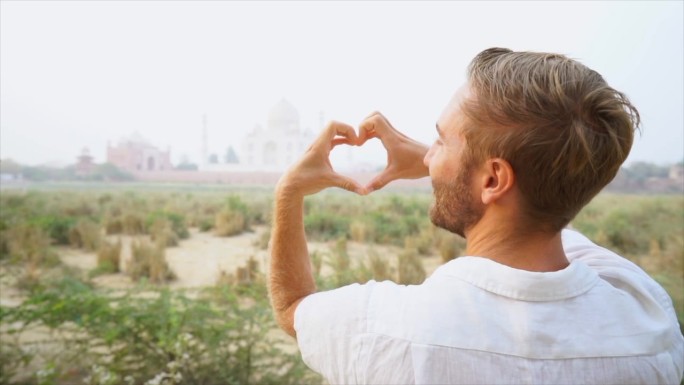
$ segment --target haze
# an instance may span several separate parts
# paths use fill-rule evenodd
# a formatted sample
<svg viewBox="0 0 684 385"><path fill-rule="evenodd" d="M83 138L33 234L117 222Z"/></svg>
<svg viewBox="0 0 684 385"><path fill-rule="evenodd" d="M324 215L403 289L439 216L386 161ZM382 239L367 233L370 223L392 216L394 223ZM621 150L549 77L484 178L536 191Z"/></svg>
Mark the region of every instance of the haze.
<svg viewBox="0 0 684 385"><path fill-rule="evenodd" d="M71 164L85 146L99 163L105 161L106 145L137 132L162 149L170 148L174 164L183 157L199 162L203 114L208 116L209 152L223 153L230 144L238 149L247 130L266 122L269 109L284 97L300 111L301 127L319 131L321 111L325 120L339 120L356 126L371 111L381 110L398 129L428 144L435 139L434 123L451 95L465 79L465 67L476 53L491 46L564 53L600 72L611 85L627 94L643 115L643 134L638 138L627 162L644 161L666 164L684 160L684 10L682 1L662 2L369 2L136 2L27 2L1 1L0 8L0 157L28 164ZM362 155L370 162L382 163L385 155L377 146Z"/></svg>

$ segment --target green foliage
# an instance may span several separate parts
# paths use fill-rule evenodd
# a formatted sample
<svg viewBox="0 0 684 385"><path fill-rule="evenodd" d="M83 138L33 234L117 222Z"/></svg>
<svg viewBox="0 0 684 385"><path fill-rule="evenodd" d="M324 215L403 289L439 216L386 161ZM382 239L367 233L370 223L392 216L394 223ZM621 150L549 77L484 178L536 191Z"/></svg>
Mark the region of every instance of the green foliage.
<svg viewBox="0 0 684 385"><path fill-rule="evenodd" d="M171 229L179 239L185 239L189 237L189 232L185 224L185 220L183 215L177 213L165 211L153 211L147 215L146 222L146 228L148 229L148 233L151 233L150 229L151 229L155 222L162 220L167 221L170 225Z"/></svg>
<svg viewBox="0 0 684 385"><path fill-rule="evenodd" d="M333 212L327 212L321 211L305 215L304 224L307 235L314 239L326 240L335 239L342 237L347 237L350 222L349 218Z"/></svg>
<svg viewBox="0 0 684 385"><path fill-rule="evenodd" d="M61 245L69 245L69 232L76 222L75 218L69 217L65 217L53 215L43 215L45 216L34 217L29 223L37 226L45 230L56 244Z"/></svg>
<svg viewBox="0 0 684 385"><path fill-rule="evenodd" d="M572 223L574 227L591 239L626 256L636 256L642 254L648 254L652 239L662 247L671 243L676 243L684 232L684 197L642 196L625 196L603 195L598 197L580 212ZM684 248L680 252L684 255Z"/></svg>
<svg viewBox="0 0 684 385"><path fill-rule="evenodd" d="M63 383L94 383L105 378L117 383L131 382L138 384L157 378L179 379L182 384L296 384L315 380L305 368L298 356L284 353L269 333L275 326L268 301L261 291L242 290L239 298L234 291L226 287L211 288L190 298L185 293L151 288L138 288L116 296L98 291L78 280L64 279L52 287L37 291L19 307L0 307L0 322L8 327L3 330L3 337L7 342L19 337L20 332L38 328L48 328L53 339L51 343L59 349L57 354L39 350L33 355L30 348L4 344L1 377L3 383L9 383L16 370L34 358L50 363L41 373L44 379L51 379Z"/></svg>
<svg viewBox="0 0 684 385"><path fill-rule="evenodd" d="M126 383L127 377L139 385L156 377L173 384L179 374L183 383L315 383L300 363L292 363L298 354L285 355L268 331L274 328L266 298L264 281L255 259L220 278L218 288L188 295L151 287L115 293L101 291L74 280L50 287L45 272L58 262L52 245L69 243L87 250L97 243L95 233L149 235L155 242L136 240L133 263L126 268L142 282L166 282L170 274L164 258L165 246L189 227L237 234L271 221L272 191L256 192L181 190L172 191L119 187L100 191L3 191L0 195L0 261L18 272L17 287L28 289L29 300L15 309L0 307L1 335L0 384L5 383L27 363L40 364L41 376L28 379L25 383ZM318 289L328 289L354 282L389 279L410 285L424 281L423 256L441 256L442 263L464 252L465 243L461 238L432 226L427 214L432 199L429 194L393 194L380 191L364 198L345 193L322 193L305 199L305 224L309 241L331 241L328 252L317 245L311 257ZM616 250L640 265L665 287L673 298L679 319L684 319L684 212L684 196L622 196L601 194L579 214L572 224L599 244ZM33 357L41 351L7 337L7 328L49 328L51 340L58 339L61 354ZM113 272L120 265L121 246L99 239L97 269L90 274ZM268 248L269 231L255 241L256 248ZM371 243L364 256L358 255L359 245L348 241ZM375 250L398 250L384 256ZM243 318L254 312L252 325ZM289 362L280 371L279 362ZM221 342L225 334L230 342Z"/></svg>

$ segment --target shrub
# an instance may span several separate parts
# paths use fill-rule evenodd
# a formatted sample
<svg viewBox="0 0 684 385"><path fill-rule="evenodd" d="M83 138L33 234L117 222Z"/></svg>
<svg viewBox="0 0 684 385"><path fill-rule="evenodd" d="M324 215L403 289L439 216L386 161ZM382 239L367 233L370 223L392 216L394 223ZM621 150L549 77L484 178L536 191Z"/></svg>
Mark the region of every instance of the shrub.
<svg viewBox="0 0 684 385"><path fill-rule="evenodd" d="M368 259L373 280L379 281L392 280L393 273L391 268L387 260L380 257L376 251L371 249L368 254Z"/></svg>
<svg viewBox="0 0 684 385"><path fill-rule="evenodd" d="M271 236L271 232L270 228L259 235L253 244L256 247L262 250L267 250L269 246Z"/></svg>
<svg viewBox="0 0 684 385"><path fill-rule="evenodd" d="M116 243L111 243L107 241L103 241L101 242L97 252L97 271L101 273L115 273L120 271L120 260L122 245L120 240Z"/></svg>
<svg viewBox="0 0 684 385"><path fill-rule="evenodd" d="M243 214L225 207L223 210L216 215L214 229L215 234L219 236L230 236L240 234L248 228L246 220Z"/></svg>
<svg viewBox="0 0 684 385"><path fill-rule="evenodd" d="M105 223L105 232L107 235L122 234L123 232L123 224L120 216L107 216L104 221Z"/></svg>
<svg viewBox="0 0 684 385"><path fill-rule="evenodd" d="M204 232L212 230L214 227L214 222L211 217L202 217L199 221L199 227L200 231Z"/></svg>
<svg viewBox="0 0 684 385"><path fill-rule="evenodd" d="M440 234L438 238L439 246L438 245L442 263L446 263L455 258L459 256L460 253L462 253L465 247L465 240L457 235L442 230L438 233Z"/></svg>
<svg viewBox="0 0 684 385"><path fill-rule="evenodd" d="M51 239L47 232L40 227L30 224L20 224L7 230L7 247L11 261L21 263L26 263L36 268L43 266L54 266L60 262L57 256L50 247Z"/></svg>
<svg viewBox="0 0 684 385"><path fill-rule="evenodd" d="M398 255L398 284L420 284L426 279L426 273L423 264L415 249L406 249Z"/></svg>
<svg viewBox="0 0 684 385"><path fill-rule="evenodd" d="M359 220L355 220L350 223L349 227L349 232L351 236L351 239L357 242L365 242L368 237L369 228L368 224L364 222Z"/></svg>
<svg viewBox="0 0 684 385"><path fill-rule="evenodd" d="M151 225L150 225L148 229L151 239L157 243L166 247L170 247L177 246L179 242L179 237L176 232L172 229L172 225L167 219L163 218L159 218Z"/></svg>
<svg viewBox="0 0 684 385"><path fill-rule="evenodd" d="M148 229L148 233L151 233L150 228L157 222L161 221L165 221L169 224L169 228L176 234L176 238L185 239L189 237L189 232L185 223L184 217L180 214L171 212L161 211L155 211L147 215L146 224L146 228Z"/></svg>
<svg viewBox="0 0 684 385"><path fill-rule="evenodd" d="M77 280L66 279L33 294L24 304L14 308L0 307L0 321L9 327L1 330L3 341L18 340L23 332L29 332L34 328L48 328L49 341L28 342L27 350L46 342L55 348L45 350L33 349L35 356L22 357L22 353L15 351L12 356L34 363L47 362L40 374L54 383L92 383L105 379L115 383L149 383L154 379L165 384L177 382L190 385L247 384L283 384L320 383L321 379L306 369L298 355L284 352L278 347L278 340L270 333L275 325L268 301L260 288L242 290L239 298L232 288L215 287L189 297L184 293L145 288L145 295L137 288L112 297ZM8 384L13 382L10 364L3 359L0 375ZM2 343L3 358L8 348Z"/></svg>
<svg viewBox="0 0 684 385"><path fill-rule="evenodd" d="M45 230L54 242L55 244L62 245L69 245L69 232L75 223L75 219L68 217L62 217L54 215L46 215L34 218L29 222L34 224Z"/></svg>
<svg viewBox="0 0 684 385"><path fill-rule="evenodd" d="M263 276L260 272L258 261L252 256L246 261L244 266L240 266L236 268L234 273L228 273L222 269L220 272L215 285L220 286L228 286L232 287L239 286L243 287L246 286L250 286L256 284L265 285L265 280Z"/></svg>
<svg viewBox="0 0 684 385"><path fill-rule="evenodd" d="M311 263L312 267L312 272L315 278L320 278L321 269L323 260L322 254L317 251L315 251L310 254Z"/></svg>
<svg viewBox="0 0 684 385"><path fill-rule="evenodd" d="M81 248L90 251L94 251L98 249L101 239L100 226L92 220L88 218L79 218L76 223L69 231L69 244L74 247Z"/></svg>
<svg viewBox="0 0 684 385"><path fill-rule="evenodd" d="M315 212L304 217L304 223L307 236L313 239L327 240L334 239L338 239L341 237L347 237L349 228L350 219L349 218L330 211Z"/></svg>
<svg viewBox="0 0 684 385"><path fill-rule="evenodd" d="M140 214L130 212L123 215L121 219L123 233L130 235L134 235L145 234L145 228L143 220Z"/></svg>
<svg viewBox="0 0 684 385"><path fill-rule="evenodd" d="M127 267L127 272L133 279L137 281L146 276L152 283L163 283L175 278L175 274L170 269L165 259L164 245L157 243L153 244L145 241L135 241L132 245L132 257Z"/></svg>
<svg viewBox="0 0 684 385"><path fill-rule="evenodd" d="M347 247L347 242L346 238L339 238L336 242L331 254L330 265L333 270L333 280L337 288L354 282L353 274L350 270L351 266L351 262Z"/></svg>

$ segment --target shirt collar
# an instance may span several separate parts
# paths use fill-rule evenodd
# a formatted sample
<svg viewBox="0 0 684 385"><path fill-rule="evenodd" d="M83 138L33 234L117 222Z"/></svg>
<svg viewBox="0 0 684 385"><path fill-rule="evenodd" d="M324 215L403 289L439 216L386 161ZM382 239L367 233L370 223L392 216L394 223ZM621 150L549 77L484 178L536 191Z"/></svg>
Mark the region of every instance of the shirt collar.
<svg viewBox="0 0 684 385"><path fill-rule="evenodd" d="M451 276L457 278L489 292L518 300L529 301L552 301L575 297L591 289L599 280L598 274L581 262L572 262L565 269L553 272L533 272L513 268L482 257L465 256L457 258L438 268L430 279L442 276Z"/></svg>

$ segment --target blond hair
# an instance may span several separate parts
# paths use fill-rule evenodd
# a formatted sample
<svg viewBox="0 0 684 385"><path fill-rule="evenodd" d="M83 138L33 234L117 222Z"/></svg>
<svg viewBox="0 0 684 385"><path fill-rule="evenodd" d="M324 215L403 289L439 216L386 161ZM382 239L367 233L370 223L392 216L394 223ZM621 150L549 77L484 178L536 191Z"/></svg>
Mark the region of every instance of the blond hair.
<svg viewBox="0 0 684 385"><path fill-rule="evenodd" d="M468 147L467 158L477 164L489 158L498 157L507 160L513 168L530 224L541 225L544 230L559 231L606 185L613 179L631 149L635 129L640 125L639 113L625 95L610 87L601 75L578 62L558 54L513 51L500 48L490 48L475 56L468 69L468 81L472 96L463 103L463 111L469 119L464 132Z"/></svg>

